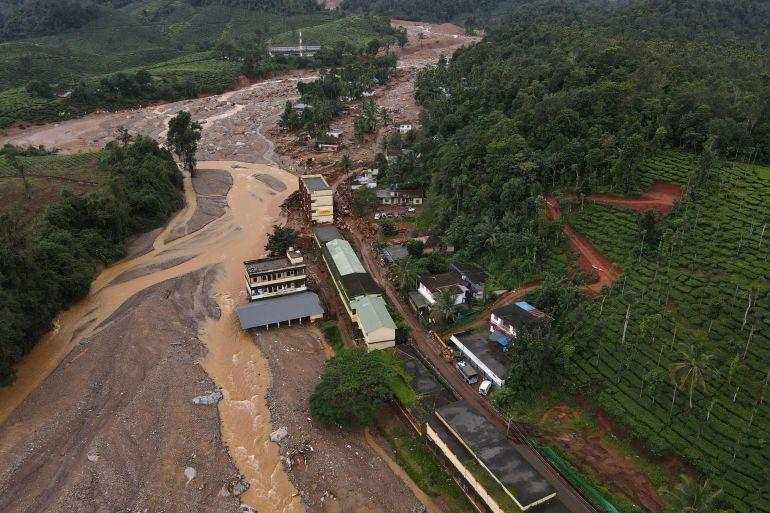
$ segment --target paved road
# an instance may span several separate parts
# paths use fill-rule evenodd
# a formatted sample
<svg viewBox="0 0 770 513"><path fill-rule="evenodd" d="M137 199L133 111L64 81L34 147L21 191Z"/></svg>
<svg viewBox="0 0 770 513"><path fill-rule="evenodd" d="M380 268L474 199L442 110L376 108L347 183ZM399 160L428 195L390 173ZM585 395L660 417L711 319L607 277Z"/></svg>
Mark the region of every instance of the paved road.
<svg viewBox="0 0 770 513"><path fill-rule="evenodd" d="M528 444L518 425L512 422L510 428L508 424L494 409L489 402L478 394L475 388L466 384L455 369L445 361L438 345L427 332L386 275L385 269L379 264L377 256L366 243L360 235L353 231L347 231L347 236L357 249L367 270L385 291L389 300L398 310L411 328L411 337L416 348L460 397L472 405L502 432L506 433L522 456L539 472L543 475L556 490L561 502L573 513L597 513L596 509L536 450ZM532 287L527 287L507 297L505 303L520 299Z"/></svg>

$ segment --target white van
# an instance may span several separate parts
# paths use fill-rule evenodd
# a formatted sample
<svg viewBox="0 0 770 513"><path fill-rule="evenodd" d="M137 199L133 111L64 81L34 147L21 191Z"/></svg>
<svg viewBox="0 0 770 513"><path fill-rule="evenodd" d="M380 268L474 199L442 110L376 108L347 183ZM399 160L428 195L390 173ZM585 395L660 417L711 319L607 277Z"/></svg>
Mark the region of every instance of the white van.
<svg viewBox="0 0 770 513"><path fill-rule="evenodd" d="M488 380L484 380L481 384L478 390L479 394L482 396L486 396L489 392L492 386L492 382Z"/></svg>

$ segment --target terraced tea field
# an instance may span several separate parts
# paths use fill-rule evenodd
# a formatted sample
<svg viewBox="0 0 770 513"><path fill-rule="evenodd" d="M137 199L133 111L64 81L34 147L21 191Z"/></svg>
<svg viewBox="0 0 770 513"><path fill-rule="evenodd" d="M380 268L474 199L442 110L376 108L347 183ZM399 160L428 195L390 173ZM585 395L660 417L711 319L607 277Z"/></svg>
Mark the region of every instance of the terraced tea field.
<svg viewBox="0 0 770 513"><path fill-rule="evenodd" d="M19 158L27 178L29 191L25 190L24 182L16 171L9 165L4 156L0 156L0 213L16 208L20 209L25 218L35 218L50 203L60 197L63 190L69 190L75 193L86 193L97 188L100 180L98 169L99 153L84 153L75 155L57 155L42 157Z"/></svg>
<svg viewBox="0 0 770 513"><path fill-rule="evenodd" d="M770 512L770 416L767 403L770 372L770 235L770 168L728 163L719 169L708 189L677 205L663 221L661 245L642 253L637 212L613 206L586 204L584 211L571 213L568 218L592 243L623 268L623 276L586 307L591 321L572 334L578 350L575 370L581 385L598 385L600 405L656 454L678 453L724 490L724 498L738 513ZM678 358L680 343L691 344L710 354L713 371L706 374L707 389L696 388L691 409L686 388L675 395L669 369ZM684 185L696 164L694 157L666 151L644 163L643 189L657 180Z"/></svg>

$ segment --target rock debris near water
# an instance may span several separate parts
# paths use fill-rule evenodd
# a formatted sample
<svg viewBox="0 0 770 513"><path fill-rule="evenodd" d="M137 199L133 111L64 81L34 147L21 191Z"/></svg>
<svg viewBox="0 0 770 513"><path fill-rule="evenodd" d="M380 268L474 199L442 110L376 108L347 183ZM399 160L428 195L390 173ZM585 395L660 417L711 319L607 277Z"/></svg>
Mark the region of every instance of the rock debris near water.
<svg viewBox="0 0 770 513"><path fill-rule="evenodd" d="M288 435L288 429L284 426L270 433L269 438L271 442L277 443L285 439Z"/></svg>
<svg viewBox="0 0 770 513"><path fill-rule="evenodd" d="M192 399L192 403L198 405L209 405L216 404L223 399L223 394L220 390L216 390L207 395L197 396Z"/></svg>

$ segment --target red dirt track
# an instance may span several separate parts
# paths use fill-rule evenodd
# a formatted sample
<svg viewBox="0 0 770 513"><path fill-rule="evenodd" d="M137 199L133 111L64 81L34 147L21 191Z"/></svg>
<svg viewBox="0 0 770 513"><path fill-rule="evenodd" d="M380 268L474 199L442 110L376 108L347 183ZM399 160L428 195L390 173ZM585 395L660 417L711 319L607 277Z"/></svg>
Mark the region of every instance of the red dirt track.
<svg viewBox="0 0 770 513"><path fill-rule="evenodd" d="M609 285L620 276L621 270L613 265L612 261L602 253L583 235L572 227L569 223L565 221L564 232L568 239L569 245L578 256L578 262L582 269L589 275L598 275L598 281L586 287L583 291L593 294L598 294L603 286ZM555 220L561 217L559 209L554 198L550 197L546 199L547 216L551 220Z"/></svg>
<svg viewBox="0 0 770 513"><path fill-rule="evenodd" d="M633 198L621 197L604 194L590 194L585 197L587 201L619 206L639 211L652 210L660 214L665 214L671 209L675 201L680 200L684 193L684 187L662 182L655 182L648 190L639 197ZM577 199L575 193L569 192L564 195L573 200Z"/></svg>

